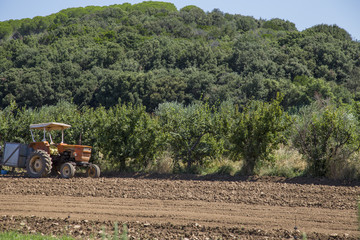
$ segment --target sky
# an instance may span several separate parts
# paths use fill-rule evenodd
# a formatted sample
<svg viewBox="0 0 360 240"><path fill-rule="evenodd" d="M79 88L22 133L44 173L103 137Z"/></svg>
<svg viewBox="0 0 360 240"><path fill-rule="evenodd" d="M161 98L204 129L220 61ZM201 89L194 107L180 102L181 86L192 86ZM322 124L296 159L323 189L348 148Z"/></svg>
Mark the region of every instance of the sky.
<svg viewBox="0 0 360 240"><path fill-rule="evenodd" d="M248 16L252 16L257 19L267 19L278 18L290 21L294 23L299 31L320 24L335 24L344 29L351 35L354 40L360 41L360 0L192 0L163 0L163 2L173 2L178 9L188 5L195 5L206 11L211 11L216 8L220 9L223 13L239 14ZM125 1L121 0L0 0L0 21L4 21L12 19L32 18L36 16L46 16L64 9L72 7L83 7L92 5L97 6L106 6L116 4L121 4L127 2L132 4L141 2L144 0L129 0Z"/></svg>

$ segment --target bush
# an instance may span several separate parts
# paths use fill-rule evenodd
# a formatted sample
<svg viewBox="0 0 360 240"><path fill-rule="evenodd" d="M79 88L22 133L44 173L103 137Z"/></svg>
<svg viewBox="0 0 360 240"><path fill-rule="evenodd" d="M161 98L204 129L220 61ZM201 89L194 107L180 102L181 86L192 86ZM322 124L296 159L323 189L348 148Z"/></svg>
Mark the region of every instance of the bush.
<svg viewBox="0 0 360 240"><path fill-rule="evenodd" d="M106 153L111 158L114 168L124 171L128 169L127 163L131 163L130 170L140 171L147 167L149 163L155 159L156 155L160 149L158 146L158 141L160 132L158 123L156 119L151 117L145 110L145 107L141 105L133 106L132 104L124 105L119 104L108 110L101 108L96 110L98 124L96 129L98 138L98 144L103 153Z"/></svg>
<svg viewBox="0 0 360 240"><path fill-rule="evenodd" d="M288 178L292 178L294 177L301 176L304 172L307 166L306 162L298 151L290 146L280 146L280 148L274 152L273 162L268 162L259 167L258 172L259 175L274 176L280 176Z"/></svg>
<svg viewBox="0 0 360 240"><path fill-rule="evenodd" d="M294 144L307 160L309 173L315 176L336 178L340 178L344 169L348 164L347 162L353 153L359 150L360 146L360 140L358 135L359 129L359 124L352 109L343 107L339 107L327 102L318 100L317 102L308 107L306 107L301 110L296 122L296 132L294 140Z"/></svg>
<svg viewBox="0 0 360 240"><path fill-rule="evenodd" d="M224 175L234 175L235 171L235 168L231 165L227 164L222 166L216 171L217 174Z"/></svg>
<svg viewBox="0 0 360 240"><path fill-rule="evenodd" d="M173 173L174 165L174 161L172 157L170 152L166 151L162 154L162 155L157 158L153 164L152 166L151 164L149 171L155 173L164 174L168 174Z"/></svg>
<svg viewBox="0 0 360 240"><path fill-rule="evenodd" d="M288 114L284 112L281 106L280 107L281 98L278 98L269 103L254 101L250 103L244 108L242 112L236 111L234 116L235 122L230 140L233 145L232 152L236 155L234 156L241 155L244 159L244 165L242 169L242 174L249 175L253 174L255 166L265 160L269 160L272 153L285 138L284 132L291 124L291 120Z"/></svg>
<svg viewBox="0 0 360 240"><path fill-rule="evenodd" d="M159 118L159 123L162 127L163 132L167 137L167 142L171 150L174 154L175 161L181 160L186 166L188 172L198 173L198 169L205 164L206 158L211 156L214 157L220 151L221 153L221 146L215 137L215 133L217 126L216 119L211 109L208 104L200 103L192 104L186 107L178 103L164 103L159 105L156 114ZM179 166L179 163L175 163L175 167ZM194 167L192 166L196 163L198 166Z"/></svg>

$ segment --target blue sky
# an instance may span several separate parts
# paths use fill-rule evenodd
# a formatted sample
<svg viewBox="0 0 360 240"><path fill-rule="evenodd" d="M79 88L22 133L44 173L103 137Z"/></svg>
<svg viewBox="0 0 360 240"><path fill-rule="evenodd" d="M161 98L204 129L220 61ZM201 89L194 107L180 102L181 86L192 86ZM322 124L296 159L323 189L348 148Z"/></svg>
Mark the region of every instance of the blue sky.
<svg viewBox="0 0 360 240"><path fill-rule="evenodd" d="M195 5L206 11L212 11L215 7L226 13L238 14L252 16L256 18L269 19L277 17L283 19L288 20L296 24L297 29L300 31L318 24L335 24L343 28L351 34L354 39L360 40L360 0L263 0L196 0L192 1L188 0L164 0L164 2L173 2L178 9L188 5ZM133 0L124 1L120 0L0 0L0 21L12 19L31 18L38 16L46 16L66 8L73 7L82 7L91 5L102 6L116 4L121 4L125 2L134 3L138 3L143 1Z"/></svg>

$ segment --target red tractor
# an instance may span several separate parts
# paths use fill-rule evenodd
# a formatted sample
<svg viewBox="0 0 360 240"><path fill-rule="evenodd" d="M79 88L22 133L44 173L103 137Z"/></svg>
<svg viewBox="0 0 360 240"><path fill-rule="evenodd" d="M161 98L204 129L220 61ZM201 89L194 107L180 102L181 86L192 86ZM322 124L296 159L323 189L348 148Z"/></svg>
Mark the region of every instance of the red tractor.
<svg viewBox="0 0 360 240"><path fill-rule="evenodd" d="M31 177L44 177L48 175L52 172L56 173L60 172L61 177L66 178L71 178L75 175L76 168L86 168L87 175L90 177L97 178L100 176L100 168L96 165L89 162L91 155L92 147L83 145L69 145L64 142L64 130L72 126L61 123L51 122L49 123L34 124L30 125L30 130L33 142L27 145L18 143L5 143L3 158L0 165L7 166L26 168L27 174ZM50 132L54 130L62 130L62 138L61 143L54 143ZM33 131L35 129L43 131L43 139L40 141L35 141ZM48 140L46 139L46 135L48 135Z"/></svg>

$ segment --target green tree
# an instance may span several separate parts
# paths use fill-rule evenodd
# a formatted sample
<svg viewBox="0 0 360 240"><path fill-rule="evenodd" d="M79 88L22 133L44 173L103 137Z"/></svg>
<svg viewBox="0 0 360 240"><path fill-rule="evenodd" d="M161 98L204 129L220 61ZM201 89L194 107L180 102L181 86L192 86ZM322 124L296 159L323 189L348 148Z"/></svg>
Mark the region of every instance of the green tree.
<svg viewBox="0 0 360 240"><path fill-rule="evenodd" d="M341 40L351 40L351 36L345 29L338 27L340 26L335 25L319 24L305 30L306 33L309 34L324 33L330 35L334 38Z"/></svg>
<svg viewBox="0 0 360 240"><path fill-rule="evenodd" d="M269 28L274 30L293 31L297 31L295 24L289 21L283 20L278 18L274 18L270 20L264 22L262 26L264 28Z"/></svg>
<svg viewBox="0 0 360 240"><path fill-rule="evenodd" d="M205 12L201 9L193 5L188 5L190 6L186 6L181 9L180 10L180 14L186 24L196 23L197 24L202 25L206 25L207 23L207 17Z"/></svg>
<svg viewBox="0 0 360 240"><path fill-rule="evenodd" d="M288 129L292 122L290 116L280 107L281 98L278 98L269 103L263 102L253 101L246 105L242 111L236 111L234 114L235 122L233 125L232 134L230 137L230 141L233 145L232 151L235 156L242 156L244 160L244 164L242 170L243 174L249 175L254 173L255 166L263 161L269 160L270 157L274 150L277 149L278 145L285 140L284 131Z"/></svg>
<svg viewBox="0 0 360 240"><path fill-rule="evenodd" d="M306 159L309 165L309 173L315 176L338 177L343 168L344 168L349 157L360 148L360 140L358 134L359 128L359 124L354 113L351 109L343 107L338 107L326 101L319 100L310 106L303 108L297 118L295 126L296 132L294 139L294 144Z"/></svg>
<svg viewBox="0 0 360 240"><path fill-rule="evenodd" d="M97 109L96 113L97 123L96 134L98 138L98 145L101 152L110 158L114 168L125 172L129 167L133 167L137 170L144 169L154 158L159 149L157 148L158 144L158 137L159 126L155 118L153 118L145 111L145 107L140 105L124 104L119 104L107 110L102 107Z"/></svg>
<svg viewBox="0 0 360 240"><path fill-rule="evenodd" d="M293 23L276 18L266 21L236 14L224 13L217 9L207 12L195 6L187 6L178 11L173 3L153 2L145 2L137 4L126 3L104 7L89 6L91 7L66 9L49 16L0 22L0 108L5 108L14 99L19 106L37 107L56 103L61 99L73 102L81 106L89 105L93 107L101 105L108 107L117 105L119 97L122 102L143 103L151 113L161 102L176 101L187 104L203 99L216 104L220 101L231 100L236 104L244 104L250 99L266 101L274 97L274 93L279 92L284 94L283 106L287 108L298 108L313 101L314 94L335 99L339 102L349 103L353 99L360 99L356 89L359 81L360 51L359 42L353 41L348 33L337 26L318 25L298 33ZM305 85L298 86L295 79L300 76L305 76L312 80Z"/></svg>
<svg viewBox="0 0 360 240"><path fill-rule="evenodd" d="M171 103L166 103L160 104L156 112L163 130L168 136L168 143L175 156L175 161L182 160L186 165L187 171L192 171L193 164L202 165L205 158L213 156L217 149L216 142L213 136L214 136L217 126L212 110L208 104L202 103L192 104L186 107L178 103L173 102Z"/></svg>
<svg viewBox="0 0 360 240"><path fill-rule="evenodd" d="M0 39L4 39L9 36L10 36L11 32L12 34L13 29L9 22L0 22Z"/></svg>

